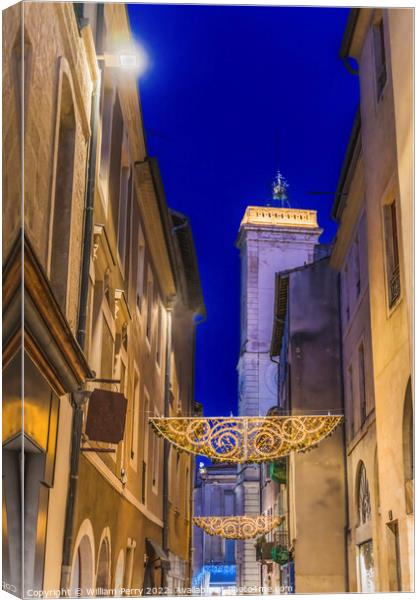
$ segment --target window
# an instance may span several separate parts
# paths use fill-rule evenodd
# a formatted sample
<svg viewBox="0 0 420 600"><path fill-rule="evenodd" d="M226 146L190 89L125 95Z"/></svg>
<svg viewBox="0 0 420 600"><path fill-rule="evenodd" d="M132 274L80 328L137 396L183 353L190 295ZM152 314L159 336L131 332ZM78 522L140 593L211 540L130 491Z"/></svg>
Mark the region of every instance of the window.
<svg viewBox="0 0 420 600"><path fill-rule="evenodd" d="M101 107L101 121L102 125L101 144L100 167L100 178L105 182L108 180L111 145L112 119L113 115L113 108L115 100L115 89L108 80L108 73L106 69L104 73L104 78Z"/></svg>
<svg viewBox="0 0 420 600"><path fill-rule="evenodd" d="M393 307L399 298L401 290L400 283L399 255L398 248L398 233L396 209L395 199L391 204L384 206L385 247L386 257L386 263L388 290L388 302L389 308Z"/></svg>
<svg viewBox="0 0 420 600"><path fill-rule="evenodd" d="M151 342L152 326L153 308L153 295L154 289L152 275L149 267L149 273L147 285L147 304L146 327L146 336L149 342Z"/></svg>
<svg viewBox="0 0 420 600"><path fill-rule="evenodd" d="M413 489L414 471L414 448L413 425L413 406L411 384L411 376L406 387L405 396L403 418L403 463L405 484L406 512L409 514L413 513L414 507Z"/></svg>
<svg viewBox="0 0 420 600"><path fill-rule="evenodd" d="M118 252L121 264L123 274L125 274L125 268L126 248L128 224L127 217L131 178L130 177L130 167L122 167L121 171L120 188L119 208L118 217Z"/></svg>
<svg viewBox="0 0 420 600"><path fill-rule="evenodd" d="M117 94L114 101L113 110L110 146L108 186L109 205L109 209L116 237L118 234L118 226L120 211L120 199L123 173L122 169L122 165L127 166L127 156L122 152L126 149L124 145L124 126L122 112L118 94Z"/></svg>
<svg viewBox="0 0 420 600"><path fill-rule="evenodd" d="M13 86L15 93L16 115L18 117L19 133L19 142L21 142L22 126L26 119L30 86L30 81L32 72L33 52L33 47L25 26L24 28L22 41L22 28L18 29L12 51L12 64L14 71L14 77L17 85Z"/></svg>
<svg viewBox="0 0 420 600"><path fill-rule="evenodd" d="M161 362L162 340L162 324L163 314L162 307L159 303L157 314L157 328L156 351L156 363L160 366Z"/></svg>
<svg viewBox="0 0 420 600"><path fill-rule="evenodd" d="M55 189L53 213L50 273L50 281L57 300L62 310L66 312L70 242L73 181L76 124L73 100L69 79L63 74L62 79L60 109L58 126L57 159L55 174Z"/></svg>
<svg viewBox="0 0 420 600"><path fill-rule="evenodd" d="M156 493L158 488L159 471L160 457L159 453L160 447L160 439L157 435L153 435L152 438L152 488ZM155 408L155 416L159 416L157 411Z"/></svg>
<svg viewBox="0 0 420 600"><path fill-rule="evenodd" d="M373 547L372 539L365 542L359 545L359 567L360 587L359 591L367 593L375 591L374 572Z"/></svg>
<svg viewBox="0 0 420 600"><path fill-rule="evenodd" d="M349 432L350 438L354 438L354 400L353 377L353 370L352 366L349 366L348 371L348 404L347 408L349 424Z"/></svg>
<svg viewBox="0 0 420 600"><path fill-rule="evenodd" d="M110 277L110 270L111 269L107 268L104 274L103 285L103 295L108 304L108 305L111 309L111 298Z"/></svg>
<svg viewBox="0 0 420 600"><path fill-rule="evenodd" d="M349 321L350 313L350 309L349 286L349 277L348 268L347 264L344 268L344 272L342 280L343 288L342 292L343 294L343 307L344 317L345 323Z"/></svg>
<svg viewBox="0 0 420 600"><path fill-rule="evenodd" d="M378 101L381 97L386 83L387 77L385 47L385 41L383 20L382 19L373 25L374 56L375 60L376 83L377 97Z"/></svg>
<svg viewBox="0 0 420 600"><path fill-rule="evenodd" d="M149 396L147 391L144 386L144 394L142 427L143 445L142 475L142 501L144 505L146 503L147 469L148 458L149 442L149 427L148 423L149 409Z"/></svg>
<svg viewBox="0 0 420 600"><path fill-rule="evenodd" d="M132 403L131 426L130 458L135 469L137 468L137 463L136 458L138 446L138 434L139 414L140 392L140 387L139 374L137 369L135 367L134 376L134 386Z"/></svg>
<svg viewBox="0 0 420 600"><path fill-rule="evenodd" d="M102 326L102 333L101 362L100 377L112 379L113 377L114 344L114 340L109 326L107 320L103 314L102 317L103 321Z"/></svg>
<svg viewBox="0 0 420 600"><path fill-rule="evenodd" d="M107 595L107 591L109 587L109 581L110 557L109 544L108 540L104 538L101 544L98 561L98 568L97 572L96 581L97 595L101 596L103 595Z"/></svg>
<svg viewBox="0 0 420 600"><path fill-rule="evenodd" d="M358 477L358 482L357 486L358 494L358 512L359 526L364 524L371 520L371 507L369 486L365 467L363 463L360 463Z"/></svg>
<svg viewBox="0 0 420 600"><path fill-rule="evenodd" d="M360 252L359 237L357 236L354 243L354 250L353 248L354 255L354 268L355 276L356 294L358 298L361 291L361 281L360 258Z"/></svg>
<svg viewBox="0 0 420 600"><path fill-rule="evenodd" d="M137 263L136 293L136 302L138 310L141 312L142 299L144 291L144 282L145 260L145 241L142 229L139 224L138 233L138 240Z"/></svg>
<svg viewBox="0 0 420 600"><path fill-rule="evenodd" d="M366 392L365 369L365 359L364 348L363 344L361 344L358 351L359 367L359 394L360 408L360 412L361 426L365 420L367 415L366 402Z"/></svg>

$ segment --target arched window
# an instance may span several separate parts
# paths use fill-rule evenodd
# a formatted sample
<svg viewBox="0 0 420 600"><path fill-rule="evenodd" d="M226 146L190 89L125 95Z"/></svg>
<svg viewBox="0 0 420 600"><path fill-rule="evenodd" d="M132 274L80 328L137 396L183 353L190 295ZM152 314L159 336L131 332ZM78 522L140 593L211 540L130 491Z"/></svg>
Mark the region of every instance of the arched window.
<svg viewBox="0 0 420 600"><path fill-rule="evenodd" d="M72 594L84 596L88 594L88 590L93 588L93 552L92 543L90 537L85 534L80 541L73 559L73 563L71 579L71 586Z"/></svg>
<svg viewBox="0 0 420 600"><path fill-rule="evenodd" d="M406 498L406 507L407 513L413 513L413 488L414 472L413 421L413 408L411 384L411 377L410 377L406 388L404 404L403 421L403 462L405 486Z"/></svg>
<svg viewBox="0 0 420 600"><path fill-rule="evenodd" d="M71 218L72 202L76 123L73 99L70 82L67 76L63 73L62 80L57 145L57 156L53 213L51 257L50 272L50 281L57 300L64 313L66 308L71 227Z"/></svg>
<svg viewBox="0 0 420 600"><path fill-rule="evenodd" d="M109 583L110 555L109 542L106 537L102 540L99 552L98 559L97 573L96 584L97 595L108 595Z"/></svg>
<svg viewBox="0 0 420 600"><path fill-rule="evenodd" d="M359 525L362 525L366 523L371 520L371 505L370 496L369 485L364 464L360 463L358 474L357 494L358 512Z"/></svg>

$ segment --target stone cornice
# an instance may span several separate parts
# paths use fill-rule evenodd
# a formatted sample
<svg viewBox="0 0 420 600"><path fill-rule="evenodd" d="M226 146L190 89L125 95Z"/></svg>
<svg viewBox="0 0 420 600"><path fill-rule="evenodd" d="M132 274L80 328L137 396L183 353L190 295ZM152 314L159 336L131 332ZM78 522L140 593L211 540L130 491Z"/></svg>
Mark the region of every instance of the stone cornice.
<svg viewBox="0 0 420 600"><path fill-rule="evenodd" d="M268 226L278 228L291 227L316 229L318 227L317 214L316 210L286 208L276 207L248 206L241 223L241 227L248 225L252 225L260 227Z"/></svg>
<svg viewBox="0 0 420 600"><path fill-rule="evenodd" d="M239 232L236 241L236 246L240 247L244 241L253 238L260 241L293 241L300 243L308 241L313 243L314 237L319 237L323 230L319 227L317 219L317 211L313 210L292 209L275 207L267 207L249 206L246 210L240 226Z"/></svg>

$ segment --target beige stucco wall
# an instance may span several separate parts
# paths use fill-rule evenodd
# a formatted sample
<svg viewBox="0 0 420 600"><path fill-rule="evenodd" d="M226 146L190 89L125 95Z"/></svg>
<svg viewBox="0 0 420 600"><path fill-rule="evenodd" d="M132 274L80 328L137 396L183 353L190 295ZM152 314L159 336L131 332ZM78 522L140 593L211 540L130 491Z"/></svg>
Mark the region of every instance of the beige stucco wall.
<svg viewBox="0 0 420 600"><path fill-rule="evenodd" d="M291 456L289 487L291 491L289 503L290 509L290 536L294 549L295 575L295 593L345 592L346 559L345 546L345 513L343 505L345 487L344 470L344 458L342 442L342 430L340 426L329 438L321 441L318 447L303 455L295 454Z"/></svg>
<svg viewBox="0 0 420 600"><path fill-rule="evenodd" d="M396 138L397 166L401 207L401 224L405 287L408 316L408 329L410 344L410 356L413 361L412 349L414 274L413 268L414 212L414 147L413 128L414 116L413 112L414 86L413 78L414 68L413 62L414 56L414 10L410 9L387 11L389 34L392 42L389 47L389 55L391 70L394 106Z"/></svg>

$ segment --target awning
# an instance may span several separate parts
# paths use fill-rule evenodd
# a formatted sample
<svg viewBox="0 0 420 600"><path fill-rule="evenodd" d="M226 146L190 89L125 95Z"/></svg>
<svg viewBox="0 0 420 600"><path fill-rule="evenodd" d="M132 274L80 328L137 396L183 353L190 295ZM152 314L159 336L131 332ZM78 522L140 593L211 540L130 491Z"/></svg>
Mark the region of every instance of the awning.
<svg viewBox="0 0 420 600"><path fill-rule="evenodd" d="M160 560L162 569L169 570L170 568L170 562L169 558L166 553L160 545L152 539L146 537L146 550L148 555L152 562L156 560Z"/></svg>

